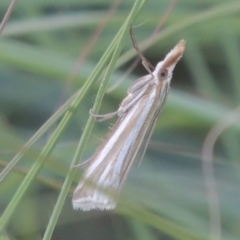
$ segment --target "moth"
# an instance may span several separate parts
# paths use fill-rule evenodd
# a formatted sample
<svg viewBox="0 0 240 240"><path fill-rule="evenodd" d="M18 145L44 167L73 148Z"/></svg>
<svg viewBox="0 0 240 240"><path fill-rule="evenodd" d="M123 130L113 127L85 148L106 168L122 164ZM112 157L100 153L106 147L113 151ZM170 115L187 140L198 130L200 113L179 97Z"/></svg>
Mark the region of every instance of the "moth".
<svg viewBox="0 0 240 240"><path fill-rule="evenodd" d="M142 61L149 73L139 79L128 89L126 98L122 102L119 108L116 112L104 115L96 115L91 113L93 116L102 120L118 115L118 119L106 137L97 149L93 156L81 165L84 169L82 177L74 192L72 202L74 209L79 209L85 211L93 209L104 210L114 209L117 204L117 197L125 181L129 171L133 163L140 148L144 153L153 131L154 127L168 95L170 84L172 77L173 71L177 63L183 55L185 48L185 41L181 40L166 56L163 61L159 62L153 71L151 71L151 64L144 58L139 49L131 32L133 44L142 59Z"/></svg>

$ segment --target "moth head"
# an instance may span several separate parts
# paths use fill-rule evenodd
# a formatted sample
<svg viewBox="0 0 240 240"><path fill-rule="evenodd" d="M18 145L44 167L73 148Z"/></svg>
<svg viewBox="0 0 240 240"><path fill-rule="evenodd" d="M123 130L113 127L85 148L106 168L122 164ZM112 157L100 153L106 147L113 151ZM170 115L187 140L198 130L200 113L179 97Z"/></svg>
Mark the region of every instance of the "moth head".
<svg viewBox="0 0 240 240"><path fill-rule="evenodd" d="M163 61L159 62L156 67L153 73L154 77L161 81L167 80L169 83L171 80L173 71L177 63L180 59L182 56L185 49L185 41L183 40L181 40L166 56Z"/></svg>
<svg viewBox="0 0 240 240"><path fill-rule="evenodd" d="M155 80L156 78L156 83L165 81L169 81L170 83L172 76L172 70L167 68L163 67L163 61L162 61L158 63L153 73Z"/></svg>
<svg viewBox="0 0 240 240"><path fill-rule="evenodd" d="M169 72L168 69L161 67L158 72L157 75L158 73L158 77L159 81L163 81L168 80L169 76Z"/></svg>

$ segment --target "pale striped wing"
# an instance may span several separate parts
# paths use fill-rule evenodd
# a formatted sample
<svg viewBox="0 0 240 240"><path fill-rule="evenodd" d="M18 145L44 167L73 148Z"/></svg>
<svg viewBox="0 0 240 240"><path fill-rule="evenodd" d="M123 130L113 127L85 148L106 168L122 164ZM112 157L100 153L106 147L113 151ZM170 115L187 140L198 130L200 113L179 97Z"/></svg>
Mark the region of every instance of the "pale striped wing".
<svg viewBox="0 0 240 240"><path fill-rule="evenodd" d="M145 152L147 144L151 136L155 124L167 96L174 67L181 57L185 48L185 41L181 40L166 56L164 60L158 63L155 69L152 73L141 78L128 90L128 95L122 103L118 111L120 118L111 130L107 137L98 148L94 155L85 163L85 171L82 178L74 192L73 199L73 207L76 209L88 210L93 209L113 209L116 205L116 195L120 190L140 147L143 146L143 153Z"/></svg>
<svg viewBox="0 0 240 240"><path fill-rule="evenodd" d="M133 150L137 146L136 152L137 151L145 134L147 129L143 127L145 123L144 119L148 118L151 108L147 110L147 106L152 105L155 100L156 89L151 86L152 93L150 96L144 95L123 118L120 118L111 130L106 139L98 148L96 152L85 164L85 171L83 175L83 178L79 183L73 195L73 205L75 209L89 210L93 208L106 209L110 209L115 207L116 203L114 196L120 189L122 183L133 161L136 154ZM101 191L103 187L104 191ZM130 125L130 120L132 124Z"/></svg>

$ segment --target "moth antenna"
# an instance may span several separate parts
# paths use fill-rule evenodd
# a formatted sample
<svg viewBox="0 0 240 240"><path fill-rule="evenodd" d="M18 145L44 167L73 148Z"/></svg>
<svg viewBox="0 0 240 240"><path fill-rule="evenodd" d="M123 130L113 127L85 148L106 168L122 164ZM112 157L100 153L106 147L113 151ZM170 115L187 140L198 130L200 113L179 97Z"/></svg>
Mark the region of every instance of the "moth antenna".
<svg viewBox="0 0 240 240"><path fill-rule="evenodd" d="M137 52L142 61L142 64L148 72L152 75L152 70L154 70L154 67L153 66L146 58L142 53L139 48L135 38L134 36L132 24L130 26L130 34L133 46Z"/></svg>

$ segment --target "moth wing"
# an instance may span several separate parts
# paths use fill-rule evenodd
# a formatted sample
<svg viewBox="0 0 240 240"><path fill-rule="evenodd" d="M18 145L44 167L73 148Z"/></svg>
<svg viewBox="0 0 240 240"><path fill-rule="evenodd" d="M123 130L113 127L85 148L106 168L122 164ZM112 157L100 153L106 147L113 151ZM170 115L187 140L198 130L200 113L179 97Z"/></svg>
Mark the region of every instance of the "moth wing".
<svg viewBox="0 0 240 240"><path fill-rule="evenodd" d="M151 125L148 129L146 134L142 142L136 157L136 162L138 166L140 166L144 156L150 140L154 129L157 121L158 120L158 116L157 115L153 121L152 121Z"/></svg>

